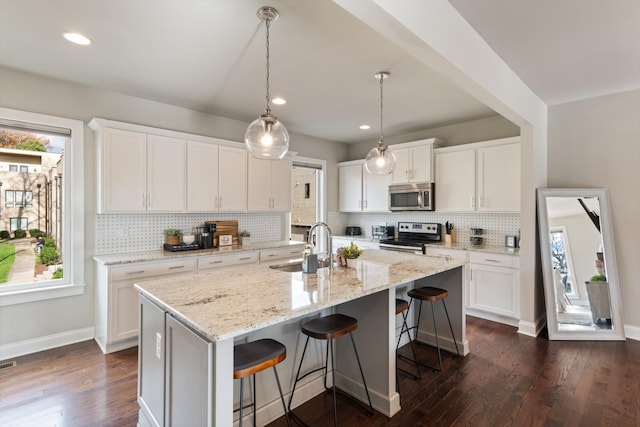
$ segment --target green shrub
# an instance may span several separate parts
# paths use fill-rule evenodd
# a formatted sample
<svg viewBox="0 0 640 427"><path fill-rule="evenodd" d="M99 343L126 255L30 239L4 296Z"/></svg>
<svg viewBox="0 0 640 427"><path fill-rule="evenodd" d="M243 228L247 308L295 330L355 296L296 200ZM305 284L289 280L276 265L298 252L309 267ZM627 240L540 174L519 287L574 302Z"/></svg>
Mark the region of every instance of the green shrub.
<svg viewBox="0 0 640 427"><path fill-rule="evenodd" d="M44 236L44 232L42 230L36 229L32 229L28 231L31 237L38 238Z"/></svg>
<svg viewBox="0 0 640 427"><path fill-rule="evenodd" d="M6 239L10 238L10 234L9 231L5 230L0 230L0 238L2 239Z"/></svg>
<svg viewBox="0 0 640 427"><path fill-rule="evenodd" d="M26 237L26 231L21 229L16 229L14 233L15 238L22 238Z"/></svg>
<svg viewBox="0 0 640 427"><path fill-rule="evenodd" d="M45 237L44 240L44 247L52 248L54 249L56 248L56 244L55 239L54 239L51 237Z"/></svg>
<svg viewBox="0 0 640 427"><path fill-rule="evenodd" d="M61 268L59 268L55 270L52 276L52 279L59 279L63 278L63 269Z"/></svg>
<svg viewBox="0 0 640 427"><path fill-rule="evenodd" d="M45 245L42 249L40 253L40 259L41 263L48 265L54 265L58 263L60 259L60 255L54 247L47 246L45 241Z"/></svg>

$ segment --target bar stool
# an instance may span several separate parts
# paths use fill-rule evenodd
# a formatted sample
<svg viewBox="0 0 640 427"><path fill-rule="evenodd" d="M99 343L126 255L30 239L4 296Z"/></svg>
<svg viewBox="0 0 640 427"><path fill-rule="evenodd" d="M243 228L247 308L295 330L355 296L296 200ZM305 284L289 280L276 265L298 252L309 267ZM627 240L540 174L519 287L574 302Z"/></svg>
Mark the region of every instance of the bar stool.
<svg viewBox="0 0 640 427"><path fill-rule="evenodd" d="M414 299L418 299L420 303L418 318L416 326L416 336L419 329L419 324L423 300L431 302L432 314L439 364L439 369L425 364L421 362L416 361L422 366L440 371L442 370L442 362L435 316L435 311L434 302L440 300L442 301L445 312L455 346L458 357L460 355L455 336L448 313L444 299L448 296L448 292L443 289L432 287L423 287L410 290L407 294L411 299L412 303Z"/></svg>
<svg viewBox="0 0 640 427"><path fill-rule="evenodd" d="M349 334L356 357L367 396L369 404L369 408L364 410L369 415L373 415L373 408L355 343L351 332L357 329L358 324L355 318L341 314L333 314L315 319L303 325L301 330L307 337L296 376L288 405L288 409L293 417L304 423L291 409L291 405L296 387L298 382L307 376L317 371L324 370L324 385L326 390L330 390L327 386L328 356L329 350L331 350L332 382L333 400L334 410L334 425L337 426L337 413L336 396L335 375L335 363L333 343L334 340L344 335ZM324 366L313 370L301 376L300 375L301 368L309 341L311 337L316 339L328 341L325 357L325 362ZM355 399L353 400L359 404L362 404ZM344 394L347 397L351 398L351 396Z"/></svg>
<svg viewBox="0 0 640 427"><path fill-rule="evenodd" d="M410 329L407 323L407 319L409 308L409 303L403 299L396 298L396 315L401 314L403 320L401 329L396 348L396 354L397 354L403 334L406 333L408 337L413 356L413 360L406 358L407 360L412 361L415 365L416 370L418 374L416 375L406 370L401 368L396 363L396 371L402 371L417 380L422 378L413 341L410 334ZM396 384L398 389L398 382L396 373ZM405 356L397 355L401 358Z"/></svg>
<svg viewBox="0 0 640 427"><path fill-rule="evenodd" d="M286 347L279 342L272 339L261 339L256 341L240 344L234 346L234 366L233 379L240 379L240 407L233 412L239 411L239 427L243 424L243 408L253 407L253 425L256 426L256 391L255 374L273 366L274 372L288 426L290 426L289 418L275 364L276 365L283 361L286 357ZM249 376L253 376L253 403L243 406L243 379Z"/></svg>

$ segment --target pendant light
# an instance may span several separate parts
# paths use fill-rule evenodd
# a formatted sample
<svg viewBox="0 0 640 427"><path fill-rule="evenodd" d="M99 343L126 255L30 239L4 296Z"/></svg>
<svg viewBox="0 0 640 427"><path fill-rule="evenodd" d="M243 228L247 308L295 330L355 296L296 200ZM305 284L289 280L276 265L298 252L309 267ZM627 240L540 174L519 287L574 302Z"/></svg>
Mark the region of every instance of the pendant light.
<svg viewBox="0 0 640 427"><path fill-rule="evenodd" d="M289 143L289 135L284 125L275 116L271 114L269 86L269 68L270 64L269 47L269 35L270 23L280 17L277 11L274 7L265 6L258 9L257 14L260 19L265 21L266 31L266 108L264 114L261 114L255 121L250 124L245 133L245 144L253 157L261 159L282 159L288 151Z"/></svg>
<svg viewBox="0 0 640 427"><path fill-rule="evenodd" d="M375 74L374 77L380 81L380 135L378 145L370 150L366 157L365 165L366 169L370 174L383 175L389 174L394 170L396 163L396 158L393 152L384 144L383 135L383 81L390 76L389 72L382 71Z"/></svg>

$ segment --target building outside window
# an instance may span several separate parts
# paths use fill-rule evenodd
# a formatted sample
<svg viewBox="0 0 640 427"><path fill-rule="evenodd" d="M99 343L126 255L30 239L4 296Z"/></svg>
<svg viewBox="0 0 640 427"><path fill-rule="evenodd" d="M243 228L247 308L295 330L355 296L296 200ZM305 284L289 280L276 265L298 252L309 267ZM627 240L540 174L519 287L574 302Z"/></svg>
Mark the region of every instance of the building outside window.
<svg viewBox="0 0 640 427"><path fill-rule="evenodd" d="M18 217L16 218L10 218L10 229L13 233L14 231L19 229L23 230L27 230L28 228L28 219L24 217Z"/></svg>

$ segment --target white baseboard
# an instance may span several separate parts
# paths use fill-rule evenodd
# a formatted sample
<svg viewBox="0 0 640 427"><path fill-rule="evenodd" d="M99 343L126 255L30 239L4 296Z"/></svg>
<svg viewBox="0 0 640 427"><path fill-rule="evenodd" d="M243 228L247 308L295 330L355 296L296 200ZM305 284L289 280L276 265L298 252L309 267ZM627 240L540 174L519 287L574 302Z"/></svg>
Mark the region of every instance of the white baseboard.
<svg viewBox="0 0 640 427"><path fill-rule="evenodd" d="M496 322L505 324L511 326L517 327L519 323L518 319L512 318L497 314L486 312L481 310L477 310L470 308L466 308L466 314L472 316Z"/></svg>
<svg viewBox="0 0 640 427"><path fill-rule="evenodd" d="M88 327L86 328L78 329L50 335L22 341L8 344L0 345L0 360L5 360L50 349L83 341L89 340L94 338L94 327Z"/></svg>
<svg viewBox="0 0 640 427"><path fill-rule="evenodd" d="M518 325L518 333L529 336L533 337L537 337L546 324L546 318L545 314L541 314L535 321L535 323L527 322L521 320Z"/></svg>
<svg viewBox="0 0 640 427"><path fill-rule="evenodd" d="M640 340L640 327L636 326L628 325L624 325L625 330L625 334L627 339Z"/></svg>

